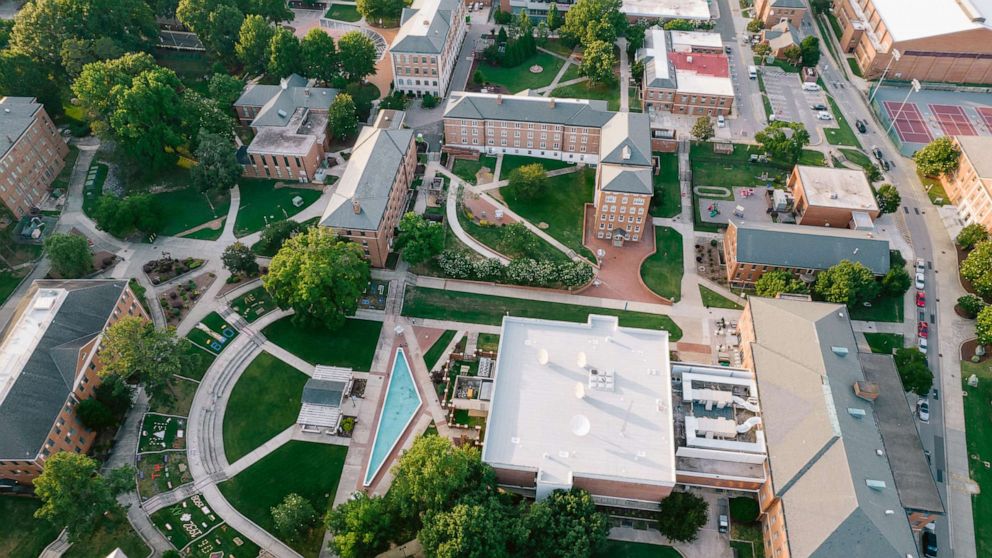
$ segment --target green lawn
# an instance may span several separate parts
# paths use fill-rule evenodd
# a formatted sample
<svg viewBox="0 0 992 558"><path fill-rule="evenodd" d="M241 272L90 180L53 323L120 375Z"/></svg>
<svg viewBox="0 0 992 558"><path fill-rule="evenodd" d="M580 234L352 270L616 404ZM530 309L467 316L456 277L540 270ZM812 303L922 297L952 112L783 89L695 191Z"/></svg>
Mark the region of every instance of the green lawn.
<svg viewBox="0 0 992 558"><path fill-rule="evenodd" d="M167 539L178 549L183 549L190 543L202 537L223 522L211 509L209 513L205 513L202 508L207 503L201 494L196 494L186 499L152 513L150 519L163 536Z"/></svg>
<svg viewBox="0 0 992 558"><path fill-rule="evenodd" d="M231 308L244 318L247 322L252 323L262 316L270 312L276 308L275 302L264 288L260 286L234 299L230 304Z"/></svg>
<svg viewBox="0 0 992 558"><path fill-rule="evenodd" d="M500 171L500 180L507 180L512 171L522 166L537 163L542 165L546 171L551 171L575 166L575 164L555 159L549 159L516 155L504 155L502 165Z"/></svg>
<svg viewBox="0 0 992 558"><path fill-rule="evenodd" d="M850 308L850 315L851 319L865 321L896 322L902 322L904 311L903 296L887 296L883 295L873 301L871 307L865 307L861 305Z"/></svg>
<svg viewBox="0 0 992 558"><path fill-rule="evenodd" d="M424 360L428 370L433 369L442 355L444 351L450 344L457 332L454 330L446 330L424 354Z"/></svg>
<svg viewBox="0 0 992 558"><path fill-rule="evenodd" d="M212 68L213 64L209 57L201 53L175 51L164 49L156 49L153 54L158 65L172 69L186 86L201 94L209 97L208 78L213 72Z"/></svg>
<svg viewBox="0 0 992 558"><path fill-rule="evenodd" d="M554 39L546 42L542 47L550 51L565 57L569 56L574 49L564 44L560 40Z"/></svg>
<svg viewBox="0 0 992 558"><path fill-rule="evenodd" d="M150 412L145 414L142 423L138 448L138 452L173 450L185 449L185 432L187 428L187 419L174 416L168 416ZM184 434L183 438L179 436L181 430ZM160 437L155 434L162 434Z"/></svg>
<svg viewBox="0 0 992 558"><path fill-rule="evenodd" d="M894 350L904 347L904 336L901 334L879 333L864 333L865 338L870 348L872 353L888 354L892 354Z"/></svg>
<svg viewBox="0 0 992 558"><path fill-rule="evenodd" d="M211 200L196 187L188 187L183 189L154 194L160 205L165 222L160 234L173 236L186 230L220 217L226 216L230 205L229 193L216 200ZM213 230L213 235L211 239L218 239L223 230L223 224L217 229Z"/></svg>
<svg viewBox="0 0 992 558"><path fill-rule="evenodd" d="M659 173L653 177L654 195L651 201L650 214L654 217L673 217L681 213L681 193L679 179L678 155L674 153L654 153L659 159Z"/></svg>
<svg viewBox="0 0 992 558"><path fill-rule="evenodd" d="M290 218L319 199L322 191L307 188L289 187L275 188L277 184L293 184L274 180L262 180L241 179L239 183L240 203L234 230L236 236L240 237L261 230L266 224ZM302 204L297 207L292 203L295 197L302 198Z"/></svg>
<svg viewBox="0 0 992 558"><path fill-rule="evenodd" d="M682 338L682 331L669 317L665 315L538 301L416 287L407 287L402 314L406 316L430 319L438 319L500 326L505 315L585 323L589 314L619 316L620 326L651 329L663 329L669 332L672 341Z"/></svg>
<svg viewBox="0 0 992 558"><path fill-rule="evenodd" d="M826 97L838 126L837 128L824 128L823 130L828 142L832 145L856 147L861 147L855 133L834 100L830 95Z"/></svg>
<svg viewBox="0 0 992 558"><path fill-rule="evenodd" d="M340 4L331 4L330 9L329 8L325 15L326 19L331 19L348 22L355 22L361 20L362 17L354 5Z"/></svg>
<svg viewBox="0 0 992 558"><path fill-rule="evenodd" d="M604 550L596 555L597 558L682 558L682 555L672 547L643 543L609 540Z"/></svg>
<svg viewBox="0 0 992 558"><path fill-rule="evenodd" d="M579 70L580 66L574 63L570 63L568 67L562 77L559 81L559 83L568 81L582 77Z"/></svg>
<svg viewBox="0 0 992 558"><path fill-rule="evenodd" d="M149 410L153 412L172 415L187 416L191 407L191 404L199 384L196 382L172 376L169 380L165 391L165 395L151 398L150 403Z"/></svg>
<svg viewBox="0 0 992 558"><path fill-rule="evenodd" d="M496 157L489 156L485 156L476 161L465 159L456 159L452 168L452 173L470 184L476 184L476 175L482 167L487 167L491 173L495 173L496 163Z"/></svg>
<svg viewBox="0 0 992 558"><path fill-rule="evenodd" d="M477 349L481 351L489 351L494 352L498 350L500 334L480 333L477 342Z"/></svg>
<svg viewBox="0 0 992 558"><path fill-rule="evenodd" d="M186 353L190 355L191 362L188 368L184 370L182 375L187 378L191 378L198 381L202 379L204 375L216 357L216 355L197 346L190 342L184 345Z"/></svg>
<svg viewBox="0 0 992 558"><path fill-rule="evenodd" d="M656 252L643 261L640 270L641 277L647 287L657 294L676 303L681 297L681 282L684 271L682 237L676 230L668 227L655 227L656 247Z"/></svg>
<svg viewBox="0 0 992 558"><path fill-rule="evenodd" d="M552 92L552 96L562 98L571 98L601 100L607 101L609 111L618 111L620 104L620 92L618 83L600 84L587 81L571 85L556 88Z"/></svg>
<svg viewBox="0 0 992 558"><path fill-rule="evenodd" d="M839 148L839 150L845 157L849 161L863 168L869 165L874 164L870 157L863 152L857 149L843 148Z"/></svg>
<svg viewBox="0 0 992 558"><path fill-rule="evenodd" d="M9 496L0 496L0 517L5 518L0 524L0 556L12 558L37 558L45 547L58 536L60 529L54 526L46 520L37 519L33 517L34 512L41 506L41 502L33 498Z"/></svg>
<svg viewBox="0 0 992 558"><path fill-rule="evenodd" d="M486 63L479 64L477 71L481 73L485 82L503 86L512 93L517 93L526 89L535 89L547 86L551 84L555 76L565 62L561 59L546 53L540 51L526 59L518 65L513 67L492 66ZM542 67L543 71L537 74L531 73L528 69L535 64Z"/></svg>
<svg viewBox="0 0 992 558"><path fill-rule="evenodd" d="M508 188L502 188L500 192L510 209L540 228L544 222L547 226L544 231L576 252L595 262L595 256L582 244L584 205L593 201L595 175L593 170L587 168L580 171L550 178L542 195L534 199L517 199Z"/></svg>
<svg viewBox="0 0 992 558"><path fill-rule="evenodd" d="M23 279L23 272L18 272L4 271L0 273L0 304L2 304L14 291Z"/></svg>
<svg viewBox="0 0 992 558"><path fill-rule="evenodd" d="M826 166L826 157L822 152L808 149L804 149L799 159L797 164L811 166L819 166L821 167Z"/></svg>
<svg viewBox="0 0 992 558"><path fill-rule="evenodd" d="M734 153L725 155L714 153L711 144L703 142L693 142L690 153L690 163L692 174L693 185L720 186L729 188L755 186L764 186L766 182L759 179L761 175L766 174L774 181L784 184L786 178L791 170L791 166L770 161L766 163L750 162L748 157L752 154L764 154L760 146L739 144L734 145Z"/></svg>
<svg viewBox="0 0 992 558"><path fill-rule="evenodd" d="M318 513L317 526L304 538L297 542L286 542L305 557L317 557L323 537L322 519L335 495L348 447L296 441L290 441L231 479L220 484L220 490L232 505L252 521L270 532L275 531L270 508L278 505L289 493L295 493L307 499Z"/></svg>
<svg viewBox="0 0 992 558"><path fill-rule="evenodd" d="M505 255L511 259L522 257L529 257L537 260L568 261L569 259L564 253L532 232L528 230L526 234L533 239L533 248L528 250L512 249L502 245L506 230L501 226L483 226L468 218L464 211L457 211L459 221L466 232L480 242L496 251Z"/></svg>
<svg viewBox="0 0 992 558"><path fill-rule="evenodd" d="M854 57L847 57L846 59L852 73L859 78L864 78L863 73L857 61Z"/></svg>
<svg viewBox="0 0 992 558"><path fill-rule="evenodd" d="M968 426L966 432L968 456L977 456L977 460L969 457L970 476L979 485L981 492L972 497L974 529L976 534L976 548L978 556L992 556L992 529L988 528L987 521L992 515L992 470L985 467L982 461L992 461L992 408L989 404L992 399L992 365L989 361L979 364L961 361L961 375L964 393L968 396L963 398L965 418ZM973 373L978 377L979 383L977 389L967 386L967 380Z"/></svg>
<svg viewBox="0 0 992 558"><path fill-rule="evenodd" d="M97 527L81 540L75 543L63 554L63 558L89 558L106 556L113 552L116 548L120 548L127 556L144 557L149 555L150 550L134 530L126 518L123 511L110 518L106 517L101 520Z"/></svg>
<svg viewBox="0 0 992 558"><path fill-rule="evenodd" d="M917 173L924 188L932 204L939 206L945 205L949 203L948 197L939 179L928 177L926 177L919 173Z"/></svg>
<svg viewBox="0 0 992 558"><path fill-rule="evenodd" d="M85 215L92 217L97 204L97 200L102 194L103 188L109 169L108 165L97 162L93 162L88 171L86 180L84 181L83 194L83 203L82 207ZM93 169L96 170L95 177L91 183L88 177L92 174Z"/></svg>
<svg viewBox="0 0 992 558"><path fill-rule="evenodd" d="M704 307L709 308L715 308L734 309L739 310L744 309L742 305L702 285L698 285L698 286Z"/></svg>
<svg viewBox="0 0 992 558"><path fill-rule="evenodd" d="M229 462L233 463L276 435L295 423L301 405L300 398L308 376L268 353L264 352L253 360L235 384L224 413L223 433L225 454Z"/></svg>
<svg viewBox="0 0 992 558"><path fill-rule="evenodd" d="M286 317L275 322L264 328L263 333L269 340L312 364L346 367L361 371L369 371L382 327L382 322L349 318L339 330L332 332L320 327L309 327L293 324L291 317Z"/></svg>

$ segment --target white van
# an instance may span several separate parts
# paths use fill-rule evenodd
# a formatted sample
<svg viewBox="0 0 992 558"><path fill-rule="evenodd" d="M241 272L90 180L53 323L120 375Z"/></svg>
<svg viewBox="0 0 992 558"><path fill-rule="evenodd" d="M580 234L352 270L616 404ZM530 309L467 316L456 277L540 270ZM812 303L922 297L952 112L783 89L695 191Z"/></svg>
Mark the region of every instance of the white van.
<svg viewBox="0 0 992 558"><path fill-rule="evenodd" d="M820 91L820 87L818 84L811 82L805 82L802 86L802 90L810 92L816 92Z"/></svg>
<svg viewBox="0 0 992 558"><path fill-rule="evenodd" d="M752 65L751 64L748 68L749 79L753 80L757 78L757 70L756 66Z"/></svg>

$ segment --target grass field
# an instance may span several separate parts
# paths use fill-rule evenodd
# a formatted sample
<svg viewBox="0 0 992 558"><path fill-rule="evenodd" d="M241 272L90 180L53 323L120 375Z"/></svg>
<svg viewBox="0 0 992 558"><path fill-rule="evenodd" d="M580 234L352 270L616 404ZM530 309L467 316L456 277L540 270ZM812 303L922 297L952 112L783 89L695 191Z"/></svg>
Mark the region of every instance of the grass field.
<svg viewBox="0 0 992 558"><path fill-rule="evenodd" d="M690 157L693 185L718 186L730 188L738 187L763 186L767 182L759 179L765 173L774 181L783 182L791 170L791 166L772 162L762 163L749 161L750 154L762 154L763 150L758 146L751 146L740 144L735 145L733 154L722 155L713 152L711 143L694 142L691 148Z"/></svg>
<svg viewBox="0 0 992 558"><path fill-rule="evenodd" d="M503 226L483 226L468 218L464 211L458 211L457 216L464 230L471 236L483 244L512 259L520 257L527 257L542 261L565 261L570 260L565 254L529 230L524 233L533 239L533 249L527 250L514 249L510 250L507 246L503 246L503 239L506 232Z"/></svg>
<svg viewBox="0 0 992 558"><path fill-rule="evenodd" d="M454 338L454 334L458 333L454 330L446 330L438 339L427 351L424 355L424 360L428 370L433 369L442 355L444 351Z"/></svg>
<svg viewBox="0 0 992 558"><path fill-rule="evenodd" d="M152 412L174 415L187 416L189 412L193 398L198 387L198 383L173 376L169 379L165 392L167 396L150 398L149 410Z"/></svg>
<svg viewBox="0 0 992 558"><path fill-rule="evenodd" d="M264 288L260 286L236 298L231 302L230 306L249 323L252 323L262 316L270 312L277 307L274 301Z"/></svg>
<svg viewBox="0 0 992 558"><path fill-rule="evenodd" d="M490 351L494 352L497 351L500 339L500 334L480 333L477 342L477 349L481 351Z"/></svg>
<svg viewBox="0 0 992 558"><path fill-rule="evenodd" d="M526 89L535 89L547 86L551 84L555 76L565 62L561 59L546 53L539 51L516 66L512 67L492 66L486 63L479 64L477 71L481 73L485 82L503 86L512 93L517 93ZM528 69L534 65L542 66L543 71L537 74L531 73Z"/></svg>
<svg viewBox="0 0 992 558"><path fill-rule="evenodd" d="M992 365L989 361L979 364L961 361L961 375L964 393L968 396L963 397L965 420L968 426L966 432L968 456L978 456L977 460L969 458L970 477L979 485L981 492L972 497L974 528L976 535L976 548L978 556L992 556L992 529L988 528L987 520L992 516L992 470L985 467L982 461L992 461L992 408L989 404L992 399ZM967 380L973 373L979 378L979 384L977 388L967 386Z"/></svg>
<svg viewBox="0 0 992 558"><path fill-rule="evenodd" d="M613 111L618 111L620 104L620 87L617 82L606 84L594 83L590 81L586 81L575 84L556 88L552 92L551 96L562 98L573 98L599 100L607 100L608 110Z"/></svg>
<svg viewBox="0 0 992 558"><path fill-rule="evenodd" d="M211 200L197 188L192 187L154 194L160 205L164 218L164 224L160 234L173 236L189 229L217 218L226 216L230 205L229 195L225 194L217 199ZM223 226L213 231L212 240L218 239L223 230Z"/></svg>
<svg viewBox="0 0 992 558"><path fill-rule="evenodd" d="M653 177L654 195L651 201L650 214L655 217L673 217L681 213L681 193L679 179L678 156L674 153L653 153L659 158L660 164L659 174Z"/></svg>
<svg viewBox="0 0 992 558"><path fill-rule="evenodd" d="M81 540L75 543L63 554L63 558L90 558L109 555L118 547L128 556L144 557L149 555L150 550L135 531L127 520L123 511L111 517L105 517L98 523L97 527Z"/></svg>
<svg viewBox="0 0 992 558"><path fill-rule="evenodd" d="M477 184L476 175L482 167L487 167L491 172L495 172L496 164L496 157L485 156L476 161L465 159L456 159L452 168L452 173L470 184Z"/></svg>
<svg viewBox="0 0 992 558"><path fill-rule="evenodd" d="M354 5L340 4L332 4L324 16L328 19L331 19L348 22L355 22L361 20L362 17Z"/></svg>
<svg viewBox="0 0 992 558"><path fill-rule="evenodd" d="M54 526L48 521L34 518L33 514L42 505L39 500L32 498L9 496L0 496L0 517L5 518L0 524L0 556L12 558L37 558L46 546L50 543L59 535L60 529Z"/></svg>
<svg viewBox="0 0 992 558"><path fill-rule="evenodd" d="M322 328L300 326L292 323L291 317L287 317L272 323L263 330L263 334L271 341L310 363L315 364L346 367L361 371L369 371L382 326L382 322L349 318L339 330L332 332Z"/></svg>
<svg viewBox="0 0 992 558"><path fill-rule="evenodd" d="M505 315L585 323L589 314L619 316L620 326L653 329L663 329L669 332L671 340L675 341L681 338L683 332L668 316L664 315L548 302L448 291L418 287L407 287L402 314L406 316L430 319L440 319L500 326Z"/></svg>
<svg viewBox="0 0 992 558"><path fill-rule="evenodd" d="M219 485L220 490L232 505L247 517L264 529L273 532L274 527L270 508L278 505L289 493L296 493L308 500L322 519L336 492L348 447L295 441L290 441L248 468L235 477ZM319 552L324 530L319 519L316 527L298 542L286 542L305 557L316 557Z"/></svg>
<svg viewBox="0 0 992 558"><path fill-rule="evenodd" d="M569 56L572 52L574 49L564 44L558 39L553 39L546 42L542 47L561 56Z"/></svg>
<svg viewBox="0 0 992 558"><path fill-rule="evenodd" d="M864 333L865 338L870 348L872 353L888 354L892 354L895 349L904 348L904 336L900 334L878 333Z"/></svg>
<svg viewBox="0 0 992 558"><path fill-rule="evenodd" d="M831 96L826 96L838 128L824 128L823 130L827 140L831 145L856 147L861 147L853 130L834 100Z"/></svg>
<svg viewBox="0 0 992 558"><path fill-rule="evenodd" d="M872 307L857 306L850 308L850 316L852 320L869 321L892 322L902 322L904 313L903 296L888 296L884 295L871 302Z"/></svg>
<svg viewBox="0 0 992 558"><path fill-rule="evenodd" d="M595 173L589 168L576 172L550 178L542 195L534 199L518 199L509 188L502 188L500 192L510 209L540 228L542 223L548 224L545 232L573 250L594 262L596 257L582 244L582 234L585 203L592 203L593 197Z"/></svg>
<svg viewBox="0 0 992 558"><path fill-rule="evenodd" d="M224 451L229 462L233 463L265 442L295 423L301 404L300 399L307 376L295 368L268 353L263 352L253 360L238 380L234 387L225 410L223 427Z"/></svg>
<svg viewBox="0 0 992 558"><path fill-rule="evenodd" d="M9 296L11 295L23 279L23 271L16 272L4 271L0 273L0 304L6 301Z"/></svg>
<svg viewBox="0 0 992 558"><path fill-rule="evenodd" d="M719 308L740 310L744 307L739 303L727 298L720 294L702 285L698 285L703 305L707 308Z"/></svg>
<svg viewBox="0 0 992 558"><path fill-rule="evenodd" d="M500 180L509 180L509 176L512 171L522 166L537 163L543 166L546 172L575 166L574 163L558 160L516 155L504 155L502 165L500 171Z"/></svg>
<svg viewBox="0 0 992 558"><path fill-rule="evenodd" d="M640 270L641 277L647 287L657 294L676 303L681 297L681 282L683 274L683 259L682 236L674 229L667 227L655 227L656 247L656 252L643 261Z"/></svg>
<svg viewBox="0 0 992 558"><path fill-rule="evenodd" d="M241 237L260 230L270 223L287 219L295 215L319 199L322 191L312 189L292 187L275 188L281 181L274 180L261 180L241 179L239 183L240 203L234 230L236 236ZM297 197L302 198L302 204L297 207L291 201Z"/></svg>
<svg viewBox="0 0 992 558"><path fill-rule="evenodd" d="M797 164L811 166L826 166L826 159L824 153L817 151L808 149L804 149L797 163Z"/></svg>

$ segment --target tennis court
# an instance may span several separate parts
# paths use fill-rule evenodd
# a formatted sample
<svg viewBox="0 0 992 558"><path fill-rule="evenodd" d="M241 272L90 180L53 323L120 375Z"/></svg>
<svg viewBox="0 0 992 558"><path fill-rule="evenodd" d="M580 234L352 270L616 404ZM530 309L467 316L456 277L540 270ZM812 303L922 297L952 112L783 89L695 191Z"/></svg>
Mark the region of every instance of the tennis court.
<svg viewBox="0 0 992 558"><path fill-rule="evenodd" d="M979 115L984 121L987 127L992 131L992 108L988 107L975 107Z"/></svg>
<svg viewBox="0 0 992 558"><path fill-rule="evenodd" d="M927 144L933 139L921 112L915 103L907 102L885 101L884 105L889 117L895 124L896 131L903 142Z"/></svg>
<svg viewBox="0 0 992 558"><path fill-rule="evenodd" d="M970 122L961 105L928 104L930 109L942 131L948 136L974 136L978 135L975 129Z"/></svg>

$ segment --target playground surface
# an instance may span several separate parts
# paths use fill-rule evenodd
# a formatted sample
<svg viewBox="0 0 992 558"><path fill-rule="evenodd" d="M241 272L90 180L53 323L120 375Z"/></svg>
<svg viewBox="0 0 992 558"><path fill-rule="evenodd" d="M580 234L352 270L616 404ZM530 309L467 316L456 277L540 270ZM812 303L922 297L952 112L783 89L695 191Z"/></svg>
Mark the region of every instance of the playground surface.
<svg viewBox="0 0 992 558"><path fill-rule="evenodd" d="M733 200L705 198L701 195L698 200L700 205L699 210L700 217L704 222L718 224L727 224L731 219L738 220L759 221L763 222L771 220L767 212L768 204L764 188L747 187L747 188L733 188Z"/></svg>

